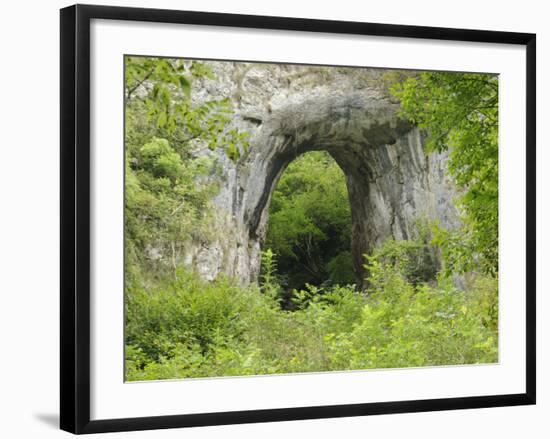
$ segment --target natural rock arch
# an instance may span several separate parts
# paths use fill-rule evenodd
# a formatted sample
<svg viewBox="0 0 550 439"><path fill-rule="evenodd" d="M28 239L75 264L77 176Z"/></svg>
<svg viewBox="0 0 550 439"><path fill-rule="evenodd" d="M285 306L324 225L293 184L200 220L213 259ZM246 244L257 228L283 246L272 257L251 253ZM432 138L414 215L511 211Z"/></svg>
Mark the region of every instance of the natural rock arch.
<svg viewBox="0 0 550 439"><path fill-rule="evenodd" d="M262 78L272 94L271 99L254 99L261 90L254 80L247 100L239 106L233 124L251 132L249 153L235 164L218 152L218 158L223 164L222 188L215 201L221 213L218 218L218 236L213 242L202 243L187 258L204 277L211 280L223 272L236 277L245 283L257 280L260 268L260 252L267 231L269 203L277 182L289 163L303 153L315 150L325 150L334 158L345 174L352 215L352 253L357 274L362 273L363 255L390 238L407 239L413 235L418 219L437 219L447 228L457 227L458 218L452 200L455 195L454 187L445 174L446 154L427 155L424 150L424 138L421 131L398 117L399 106L375 87L358 87L352 76L343 74L320 86L316 84L293 90L293 84L279 84L285 70L280 65L279 70L261 69L252 79ZM246 96L246 86L240 84L241 92ZM284 91L288 100L277 98ZM246 73L255 71L253 66Z"/></svg>

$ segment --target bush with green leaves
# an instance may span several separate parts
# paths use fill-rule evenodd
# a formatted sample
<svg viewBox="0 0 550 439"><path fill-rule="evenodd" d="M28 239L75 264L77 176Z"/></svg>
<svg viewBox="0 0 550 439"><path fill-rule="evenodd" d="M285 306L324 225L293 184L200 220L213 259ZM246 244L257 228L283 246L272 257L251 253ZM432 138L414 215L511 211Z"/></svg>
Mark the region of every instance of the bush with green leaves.
<svg viewBox="0 0 550 439"><path fill-rule="evenodd" d="M268 293L279 288L273 277L264 277L263 285L244 287L227 278L209 282L199 279L197 275L183 270L178 271L177 279L169 278L149 291L137 286L129 289L126 313L126 371L128 380L139 380L306 372L339 370L488 363L498 361L498 306L497 281L491 277L478 275L467 292L457 290L448 278L442 278L435 284L410 282L407 265L388 258L388 254L409 250L412 244L391 242L368 258L369 288L366 292L357 291L353 286L308 287L294 292L295 311L282 310L276 294Z"/></svg>
<svg viewBox="0 0 550 439"><path fill-rule="evenodd" d="M214 80L214 75L207 63L190 60L163 58L126 56L125 61L125 152L126 156L125 183L125 207L126 271L127 279L149 283L156 278L162 278L168 271L173 276L186 251L193 243L213 239L212 218L215 212L211 201L218 189L216 182L210 176L215 175L217 165L215 159L206 157L194 157L195 142L208 145L210 149L221 147L232 160L237 160L248 150L247 133L231 127L232 105L228 99L213 99L197 103L192 100L193 87L197 81Z"/></svg>
<svg viewBox="0 0 550 439"><path fill-rule="evenodd" d="M443 251L447 274L454 272L482 271L496 277L498 270L498 136L499 114L498 104L499 84L498 76L493 74L441 72L410 72L400 76L391 89L393 94L401 101L402 114L427 132L427 152L449 152L448 172L462 193L457 202L462 211L462 227L451 231L435 226L437 243Z"/></svg>
<svg viewBox="0 0 550 439"><path fill-rule="evenodd" d="M387 252L383 250L368 258L367 268L370 274L367 303L362 310L361 321L350 332L330 335L327 340L330 345L331 368L342 369L359 369L485 363L492 363L498 360L498 312L498 282L490 277L478 277L470 292L459 291L449 279L441 278L437 285L413 284L407 280L408 274L406 267L398 261L392 264L377 257Z"/></svg>

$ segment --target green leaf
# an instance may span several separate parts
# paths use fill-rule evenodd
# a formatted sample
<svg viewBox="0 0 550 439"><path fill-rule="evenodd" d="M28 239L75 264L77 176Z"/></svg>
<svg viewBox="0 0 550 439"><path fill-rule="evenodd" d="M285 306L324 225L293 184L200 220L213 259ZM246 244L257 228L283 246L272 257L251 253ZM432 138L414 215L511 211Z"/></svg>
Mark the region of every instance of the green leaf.
<svg viewBox="0 0 550 439"><path fill-rule="evenodd" d="M190 82L185 76L181 75L177 78L179 79L179 84L184 93L188 96L189 96L191 89L191 84Z"/></svg>

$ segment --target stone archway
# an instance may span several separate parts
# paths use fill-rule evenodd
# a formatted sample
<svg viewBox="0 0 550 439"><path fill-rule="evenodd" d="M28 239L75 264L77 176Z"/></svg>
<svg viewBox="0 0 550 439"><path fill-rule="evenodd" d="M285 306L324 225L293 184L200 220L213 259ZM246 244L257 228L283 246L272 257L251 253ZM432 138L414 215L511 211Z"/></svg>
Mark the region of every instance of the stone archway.
<svg viewBox="0 0 550 439"><path fill-rule="evenodd" d="M269 203L277 182L289 163L303 153L315 150L325 150L334 158L345 174L352 214L352 251L356 272L362 273L363 255L391 237L399 240L409 238L414 232L418 219L436 219L447 228L457 227L458 216L452 201L455 195L454 185L445 175L446 154L425 155L423 135L418 129L398 117L398 106L375 88L356 88L353 82L343 82L340 76L339 82L292 93L287 101L278 99L275 109L272 102L239 107L235 124L251 132L250 151L237 165L220 156L224 170L222 189L215 202L225 214L219 217L218 230L221 236L214 242L202 245L194 256L196 266L205 278L212 279L222 272L235 276L245 283L257 280L260 268L260 253L267 229Z"/></svg>

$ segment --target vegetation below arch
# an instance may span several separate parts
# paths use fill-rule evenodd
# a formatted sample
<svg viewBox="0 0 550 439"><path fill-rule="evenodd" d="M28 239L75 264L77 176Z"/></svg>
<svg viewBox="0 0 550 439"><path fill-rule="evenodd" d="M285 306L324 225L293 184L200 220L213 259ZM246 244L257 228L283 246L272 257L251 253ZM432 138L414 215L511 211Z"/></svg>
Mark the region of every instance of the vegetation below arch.
<svg viewBox="0 0 550 439"><path fill-rule="evenodd" d="M126 354L126 380L139 380L248 375L400 367L412 367L496 362L498 358L497 303L497 280L487 277L478 278L467 293L456 289L449 280L440 280L436 285L420 284L415 286L407 280L402 268L385 260L382 250L368 259L371 285L366 294L356 291L352 286L311 287L296 292L293 299L296 305L295 311L282 311L278 298L279 288L269 273L265 274L262 286L241 287L228 278L205 283L192 273L181 271L176 280L168 279L147 290L137 285L130 287L131 300L127 303Z"/></svg>

